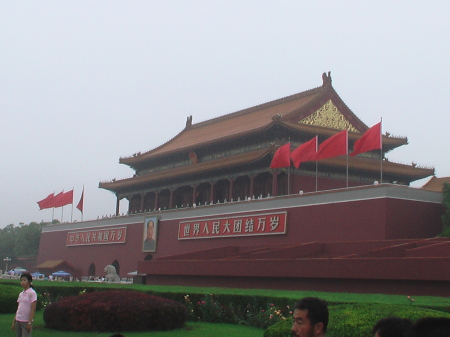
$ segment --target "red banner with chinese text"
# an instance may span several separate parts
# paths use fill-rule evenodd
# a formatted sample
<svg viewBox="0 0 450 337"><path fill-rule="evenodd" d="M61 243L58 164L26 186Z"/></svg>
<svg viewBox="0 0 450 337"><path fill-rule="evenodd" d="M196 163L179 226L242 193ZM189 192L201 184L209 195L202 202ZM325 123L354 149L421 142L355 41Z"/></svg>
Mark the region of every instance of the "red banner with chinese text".
<svg viewBox="0 0 450 337"><path fill-rule="evenodd" d="M218 218L204 219L196 219L188 221L181 221L179 225L178 240L188 239L199 239L249 236L282 234L286 234L286 224L287 212L248 215Z"/></svg>
<svg viewBox="0 0 450 337"><path fill-rule="evenodd" d="M118 227L120 228L115 228L96 230L90 230L71 232L67 233L66 246L91 245L104 244L108 244L125 243L126 237L126 227Z"/></svg>

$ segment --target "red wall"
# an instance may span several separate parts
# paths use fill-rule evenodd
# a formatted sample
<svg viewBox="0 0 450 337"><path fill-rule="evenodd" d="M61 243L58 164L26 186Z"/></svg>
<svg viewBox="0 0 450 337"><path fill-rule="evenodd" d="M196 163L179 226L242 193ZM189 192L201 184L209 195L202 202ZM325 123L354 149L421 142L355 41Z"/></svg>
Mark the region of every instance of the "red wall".
<svg viewBox="0 0 450 337"><path fill-rule="evenodd" d="M280 247L259 247L254 249L241 247L226 247L200 251L149 261L139 261L139 270L146 274L148 284L235 287L244 288L293 289L297 290L336 291L417 295L450 296L448 284L450 280L450 269L441 267L450 264L450 240L446 238L434 238L432 239L413 239L323 243L319 242Z"/></svg>
<svg viewBox="0 0 450 337"><path fill-rule="evenodd" d="M119 262L119 277L127 277L127 272L137 271L137 260L143 260L142 246L143 226L141 222L137 224L125 225L127 228L127 235L126 242L122 244L87 245L81 246L66 246L66 239L68 231L63 231L42 233L41 238L38 257L38 265L48 260L64 260L68 261L78 269L80 274L74 276L79 278L82 276L88 276L88 269L92 262L96 267L96 276L105 276L103 270L106 265L111 265L115 259ZM124 228L124 225L119 226Z"/></svg>
<svg viewBox="0 0 450 337"><path fill-rule="evenodd" d="M389 222L386 228L386 239L407 238L420 238L433 237L442 231L441 216L444 211L444 207L440 204L434 204L398 199L388 199L386 214L386 218Z"/></svg>
<svg viewBox="0 0 450 337"><path fill-rule="evenodd" d="M231 245L246 246L288 245L315 241L326 242L394 239L407 238L422 238L433 237L440 232L441 228L439 218L442 213L442 206L438 204L432 204L384 198L351 202L336 203L277 210L278 211L288 211L287 235L274 235L245 237L184 240L177 240L179 220L164 221L160 223L158 247L158 252L155 257L179 254L186 252Z"/></svg>
<svg viewBox="0 0 450 337"><path fill-rule="evenodd" d="M287 233L282 235L204 239L178 240L178 228L180 220L161 220L159 224L157 252L152 254L154 258L226 246L267 246L296 244L316 241L321 242L354 241L433 237L441 231L440 219L443 209L441 204L388 198L381 198L348 202L340 202L272 210L273 211L287 211ZM124 224L134 217L123 217L123 221L114 227L127 227L126 244L112 244L77 246L66 246L67 230L42 233L37 264L50 260L66 260L79 270L77 277L88 276L88 268L92 262L96 267L96 276L104 276L103 268L117 259L120 267L119 272L120 277L127 277L127 272L137 271L138 261L142 261L147 254L142 252L143 230L143 220L130 224ZM222 216L218 214L207 218L216 218ZM96 228L94 220L90 228ZM122 219L117 217L116 223ZM256 211L248 214L257 214ZM148 216L154 216L154 212ZM90 223L86 223L87 229Z"/></svg>

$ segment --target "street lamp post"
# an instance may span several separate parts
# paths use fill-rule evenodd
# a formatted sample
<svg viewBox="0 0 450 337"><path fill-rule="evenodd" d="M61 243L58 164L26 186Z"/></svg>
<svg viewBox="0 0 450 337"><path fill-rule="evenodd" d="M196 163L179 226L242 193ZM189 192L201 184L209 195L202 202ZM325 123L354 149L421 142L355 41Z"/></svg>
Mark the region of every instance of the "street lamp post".
<svg viewBox="0 0 450 337"><path fill-rule="evenodd" d="M11 258L7 257L6 256L3 260L6 264L6 268L5 273L9 272L8 271L8 264L11 260Z"/></svg>

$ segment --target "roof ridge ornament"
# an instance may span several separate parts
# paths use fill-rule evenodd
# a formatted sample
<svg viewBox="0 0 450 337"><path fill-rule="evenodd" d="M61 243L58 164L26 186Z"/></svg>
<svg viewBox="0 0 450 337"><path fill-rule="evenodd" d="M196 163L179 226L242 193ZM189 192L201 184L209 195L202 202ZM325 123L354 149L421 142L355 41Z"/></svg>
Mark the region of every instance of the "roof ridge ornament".
<svg viewBox="0 0 450 337"><path fill-rule="evenodd" d="M192 125L192 121L193 119L191 114L189 117L188 115L186 122L186 126L185 128L187 129L191 127Z"/></svg>
<svg viewBox="0 0 450 337"><path fill-rule="evenodd" d="M326 72L325 72L322 74L323 86L327 85L331 85L332 80L331 77L331 71L329 71L327 76Z"/></svg>
<svg viewBox="0 0 450 337"><path fill-rule="evenodd" d="M282 115L278 113L274 115L273 114L272 119L274 121L278 121L276 122L282 121Z"/></svg>

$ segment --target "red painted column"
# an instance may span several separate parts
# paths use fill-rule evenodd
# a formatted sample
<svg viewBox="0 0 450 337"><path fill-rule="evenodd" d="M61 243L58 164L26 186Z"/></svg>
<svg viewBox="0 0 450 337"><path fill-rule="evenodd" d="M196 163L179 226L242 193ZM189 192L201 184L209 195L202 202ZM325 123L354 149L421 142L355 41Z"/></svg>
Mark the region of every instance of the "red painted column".
<svg viewBox="0 0 450 337"><path fill-rule="evenodd" d="M278 171L277 169L273 169L272 176L273 174L272 187L272 196L277 196L277 192L278 188L277 179Z"/></svg>
<svg viewBox="0 0 450 337"><path fill-rule="evenodd" d="M233 200L233 189L234 183L233 185L235 178L230 178L229 180L230 184L229 191L229 198L230 200L228 201L232 202Z"/></svg>
<svg viewBox="0 0 450 337"><path fill-rule="evenodd" d="M120 206L120 201L119 196L117 196L116 205L116 216L119 216Z"/></svg>
<svg viewBox="0 0 450 337"><path fill-rule="evenodd" d="M216 182L210 182L211 186L210 197L210 203L213 204L214 202L214 186Z"/></svg>
<svg viewBox="0 0 450 337"><path fill-rule="evenodd" d="M173 207L173 194L174 190L172 189L170 189L170 193L169 204L169 209L172 209Z"/></svg>
<svg viewBox="0 0 450 337"><path fill-rule="evenodd" d="M193 185L192 188L193 186L192 202L192 207L195 203L196 205L196 189L197 185Z"/></svg>
<svg viewBox="0 0 450 337"><path fill-rule="evenodd" d="M140 210L141 214L144 210L144 200L145 194L141 193L141 197Z"/></svg>
<svg viewBox="0 0 450 337"><path fill-rule="evenodd" d="M158 209L158 201L159 191L154 191L155 195L155 201L154 208L156 212Z"/></svg>
<svg viewBox="0 0 450 337"><path fill-rule="evenodd" d="M129 203L128 210L128 214L131 214L132 200L132 196L130 197L128 197Z"/></svg>
<svg viewBox="0 0 450 337"><path fill-rule="evenodd" d="M250 189L249 194L250 198L253 198L254 194L254 180L256 176L255 175L251 175L250 178Z"/></svg>

